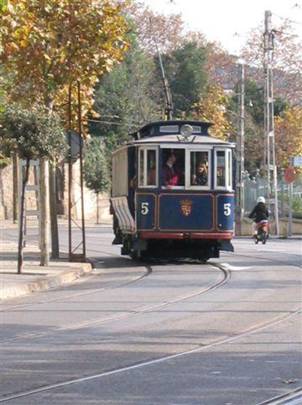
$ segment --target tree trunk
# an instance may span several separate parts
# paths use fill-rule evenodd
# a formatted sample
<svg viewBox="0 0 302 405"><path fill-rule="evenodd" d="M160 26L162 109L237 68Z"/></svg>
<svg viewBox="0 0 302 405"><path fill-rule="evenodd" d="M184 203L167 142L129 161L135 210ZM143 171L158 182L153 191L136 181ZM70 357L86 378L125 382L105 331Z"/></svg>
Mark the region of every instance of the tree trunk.
<svg viewBox="0 0 302 405"><path fill-rule="evenodd" d="M97 191L96 196L96 214L97 214L96 222L97 224L101 223L98 221L100 221L99 208L99 194Z"/></svg>
<svg viewBox="0 0 302 405"><path fill-rule="evenodd" d="M19 176L18 169L19 161L18 156L16 152L14 152L13 155L13 222L17 224L18 218L18 202L19 204L18 197L18 189L19 181L18 174Z"/></svg>
<svg viewBox="0 0 302 405"><path fill-rule="evenodd" d="M22 183L21 196L20 204L19 223L19 230L18 251L18 261L17 268L18 274L21 274L22 270L23 262L23 252L24 230L24 220L25 198L25 191L26 185L28 181L29 175L30 159L26 159L25 173L23 179Z"/></svg>
<svg viewBox="0 0 302 405"><path fill-rule="evenodd" d="M40 161L40 250L41 248L40 265L43 266L47 266L49 263L49 188L48 190L49 180L48 161L43 157Z"/></svg>
<svg viewBox="0 0 302 405"><path fill-rule="evenodd" d="M52 249L51 258L55 259L59 258L59 238L58 233L57 210L57 206L56 183L56 164L50 164L49 173L49 199L50 219L51 241L51 251ZM53 112L53 106L54 104L52 99L50 99L48 94L46 94L44 100L45 100L45 104L48 110L48 114L51 116Z"/></svg>
<svg viewBox="0 0 302 405"><path fill-rule="evenodd" d="M57 200L56 177L56 163L50 163L49 180L49 196L50 212L51 234L51 259L55 259L59 258L59 236L58 232L57 211Z"/></svg>

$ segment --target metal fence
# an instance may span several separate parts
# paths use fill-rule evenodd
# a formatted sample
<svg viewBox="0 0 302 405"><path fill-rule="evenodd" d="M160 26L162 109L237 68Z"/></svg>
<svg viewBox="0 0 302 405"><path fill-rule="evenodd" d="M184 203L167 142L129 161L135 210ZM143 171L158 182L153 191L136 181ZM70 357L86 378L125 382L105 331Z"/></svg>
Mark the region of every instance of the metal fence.
<svg viewBox="0 0 302 405"><path fill-rule="evenodd" d="M280 217L288 217L291 205L293 216L297 218L302 218L302 180L301 176L296 179L296 181L291 184L287 184L284 180L283 176L278 177L278 184L277 188L278 194L278 211ZM263 196L267 199L267 192L268 188L267 183L267 178L262 177L258 174L251 176L247 171L244 176L244 211L245 215L248 215L256 204L257 197ZM271 197L267 200L270 205L274 205L273 191L272 189Z"/></svg>

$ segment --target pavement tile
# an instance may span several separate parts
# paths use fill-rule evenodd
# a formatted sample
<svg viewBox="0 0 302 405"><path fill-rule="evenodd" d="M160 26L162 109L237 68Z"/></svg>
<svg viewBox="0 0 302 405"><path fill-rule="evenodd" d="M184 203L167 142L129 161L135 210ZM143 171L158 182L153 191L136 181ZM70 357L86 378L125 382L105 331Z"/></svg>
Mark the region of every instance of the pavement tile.
<svg viewBox="0 0 302 405"><path fill-rule="evenodd" d="M3 240L4 232L3 227L0 232L0 301L20 297L31 293L61 286L61 285L73 282L82 276L92 271L92 265L89 263L74 263L68 262L67 257L63 258L58 261L50 261L49 266L39 266L39 252L36 246L32 245L28 245L24 250L24 264L21 275L17 273L17 243Z"/></svg>

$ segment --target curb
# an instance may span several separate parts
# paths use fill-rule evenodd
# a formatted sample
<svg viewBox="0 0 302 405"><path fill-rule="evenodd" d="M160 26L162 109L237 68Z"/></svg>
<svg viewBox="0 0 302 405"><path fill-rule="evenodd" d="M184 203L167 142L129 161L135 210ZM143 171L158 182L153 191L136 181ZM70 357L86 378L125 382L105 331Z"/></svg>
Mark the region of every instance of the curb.
<svg viewBox="0 0 302 405"><path fill-rule="evenodd" d="M93 268L90 263L82 263L81 265L77 264L79 267L73 270L69 270L61 273L61 274L53 276L45 276L45 278L42 278L24 285L17 285L5 288L0 289L0 301L19 297L31 294L31 293L48 290L54 288L70 283L91 272Z"/></svg>

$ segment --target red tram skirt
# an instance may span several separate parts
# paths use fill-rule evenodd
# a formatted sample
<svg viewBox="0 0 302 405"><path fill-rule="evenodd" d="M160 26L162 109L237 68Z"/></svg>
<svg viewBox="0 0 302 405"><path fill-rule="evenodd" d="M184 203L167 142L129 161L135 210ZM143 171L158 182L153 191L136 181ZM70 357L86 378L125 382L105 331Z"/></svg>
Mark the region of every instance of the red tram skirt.
<svg viewBox="0 0 302 405"><path fill-rule="evenodd" d="M195 233L187 232L157 232L143 231L138 233L141 239L172 239L176 240L193 239L220 240L231 240L233 236L233 232L227 232L205 233L201 233L193 232Z"/></svg>

